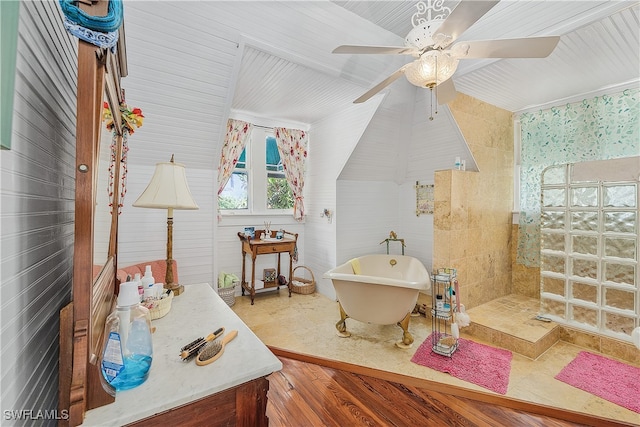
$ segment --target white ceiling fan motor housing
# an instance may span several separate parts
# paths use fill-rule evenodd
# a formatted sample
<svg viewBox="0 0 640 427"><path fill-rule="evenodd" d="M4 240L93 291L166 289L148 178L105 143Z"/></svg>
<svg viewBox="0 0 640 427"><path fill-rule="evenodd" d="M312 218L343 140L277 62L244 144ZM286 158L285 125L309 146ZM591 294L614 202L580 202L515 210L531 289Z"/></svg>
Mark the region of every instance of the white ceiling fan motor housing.
<svg viewBox="0 0 640 427"><path fill-rule="evenodd" d="M422 52L430 47L434 47L437 45L442 45L442 43L447 37L443 34L437 34L434 36L435 31L441 26L445 19L436 19L419 24L414 27L405 38L405 46L415 48Z"/></svg>

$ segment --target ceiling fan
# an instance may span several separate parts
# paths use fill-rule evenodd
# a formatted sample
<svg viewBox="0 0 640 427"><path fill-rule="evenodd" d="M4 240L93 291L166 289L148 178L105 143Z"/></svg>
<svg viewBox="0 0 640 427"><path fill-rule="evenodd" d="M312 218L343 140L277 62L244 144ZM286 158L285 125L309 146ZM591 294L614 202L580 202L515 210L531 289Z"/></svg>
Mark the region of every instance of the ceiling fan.
<svg viewBox="0 0 640 427"><path fill-rule="evenodd" d="M413 28L405 38L405 47L341 45L331 53L346 54L392 54L411 55L417 58L412 62L404 65L353 102L363 103L403 75L414 85L432 89L437 87L438 104L444 104L454 99L457 94L452 78L460 59L497 58L546 58L555 48L559 40L560 36L537 37L476 41L466 41L455 43L456 39L490 10L499 3L499 0L490 1L462 0L453 10L443 5L443 0L418 1L415 7L419 10L411 17Z"/></svg>

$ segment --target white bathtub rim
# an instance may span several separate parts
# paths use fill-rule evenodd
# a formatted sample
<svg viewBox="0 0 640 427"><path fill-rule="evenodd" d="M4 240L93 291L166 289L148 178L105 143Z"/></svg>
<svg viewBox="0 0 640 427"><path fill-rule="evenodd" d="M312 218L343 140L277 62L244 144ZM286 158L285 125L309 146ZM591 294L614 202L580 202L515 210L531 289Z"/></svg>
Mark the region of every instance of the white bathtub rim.
<svg viewBox="0 0 640 427"><path fill-rule="evenodd" d="M323 276L324 279L338 280L386 286L391 286L407 288L425 291L430 289L430 280L428 274L424 281L411 281L389 278L373 276L339 273L326 272Z"/></svg>
<svg viewBox="0 0 640 427"><path fill-rule="evenodd" d="M345 262L335 267L324 273L323 278L334 280L342 280L346 281L407 288L416 289L423 292L431 289L431 278L424 264L418 259L412 256L405 255L375 254L366 254ZM352 268L352 261L357 260L363 261L366 259L378 259L391 260L396 259L398 260L405 259L405 262L415 263L421 271L419 275L413 274L409 281L407 278L396 278L377 275L376 276L365 274L354 274Z"/></svg>

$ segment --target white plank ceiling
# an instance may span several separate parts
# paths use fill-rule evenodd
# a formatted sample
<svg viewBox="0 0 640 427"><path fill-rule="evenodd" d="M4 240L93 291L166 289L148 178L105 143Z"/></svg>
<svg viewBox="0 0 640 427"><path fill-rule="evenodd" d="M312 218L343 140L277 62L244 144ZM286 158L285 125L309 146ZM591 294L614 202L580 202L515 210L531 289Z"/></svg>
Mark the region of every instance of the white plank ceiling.
<svg viewBox="0 0 640 427"><path fill-rule="evenodd" d="M348 44L402 46L404 37L411 28L411 15L416 11L414 1L144 1L125 0L125 20L130 74L124 81L129 103L142 107L147 117L144 130L135 137L154 142L154 150L143 153L145 162L165 161L166 153L180 139L182 144L207 148L203 150L184 150L182 161L196 167L215 168L226 120L232 112L310 125L351 105L352 101L412 58L401 55L339 55L330 53L337 45ZM479 40L550 35L561 35L559 45L547 59L462 60L453 79L458 91L512 112L544 108L607 93L614 93L640 84L640 7L638 1L603 1L589 0L555 1L503 0L463 34L459 40ZM402 77L383 91L386 95L366 137L375 139L378 129L392 122L412 127L413 109L426 107L422 101L426 89L415 88ZM390 171L383 179L398 179L397 173ZM458 2L445 0L452 9ZM371 159L371 164L380 165L380 160ZM449 151L444 157L460 155Z"/></svg>

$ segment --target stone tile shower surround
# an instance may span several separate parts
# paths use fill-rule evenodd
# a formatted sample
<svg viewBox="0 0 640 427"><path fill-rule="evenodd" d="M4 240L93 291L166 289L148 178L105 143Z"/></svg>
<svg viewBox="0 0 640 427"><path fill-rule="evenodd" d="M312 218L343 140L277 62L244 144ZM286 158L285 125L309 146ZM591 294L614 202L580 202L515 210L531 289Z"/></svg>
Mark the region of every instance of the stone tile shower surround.
<svg viewBox="0 0 640 427"><path fill-rule="evenodd" d="M478 165L479 172L469 172L454 170L437 171L435 175L434 247L433 267L453 267L458 269L461 300L468 309L511 294L540 299L540 269L517 264L518 224L513 224L512 218L513 196L513 122L511 113L461 94L448 105ZM636 349L627 343L612 338L563 327L561 340L596 351L630 360L636 360L637 355L632 354Z"/></svg>
<svg viewBox="0 0 640 427"><path fill-rule="evenodd" d="M513 194L513 121L511 113L460 93L457 98L448 105L477 163L479 172L470 172L454 170L444 170L435 172L434 248L433 267L457 267L460 286L460 297L466 307L473 307L483 303L512 293L511 239Z"/></svg>
<svg viewBox="0 0 640 427"><path fill-rule="evenodd" d="M534 267L530 267L517 263L517 244L519 233L519 224L512 224L511 234L512 234L510 253L511 253L512 274L513 288L513 293L533 298L540 299L540 268Z"/></svg>

